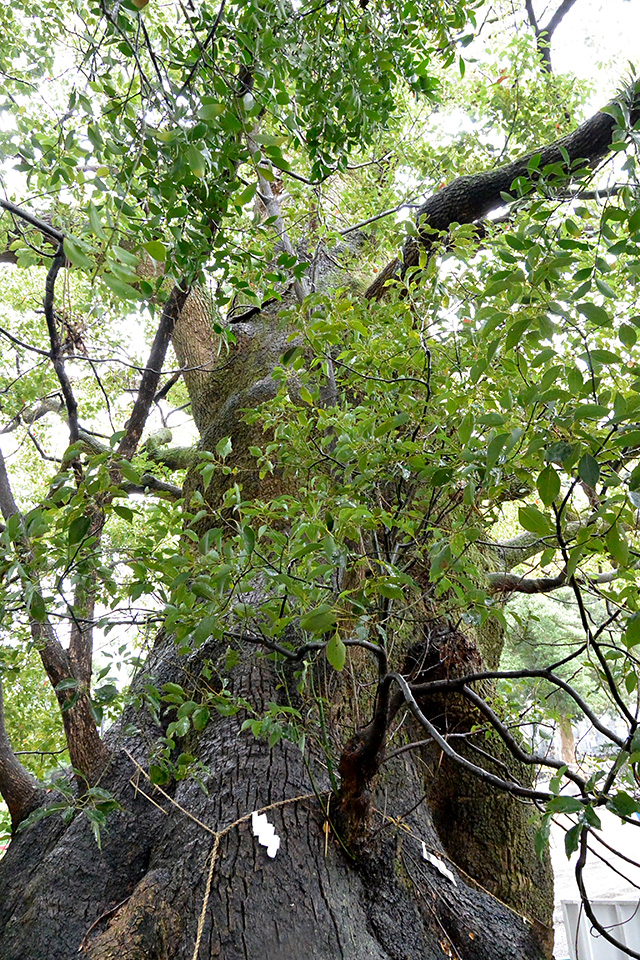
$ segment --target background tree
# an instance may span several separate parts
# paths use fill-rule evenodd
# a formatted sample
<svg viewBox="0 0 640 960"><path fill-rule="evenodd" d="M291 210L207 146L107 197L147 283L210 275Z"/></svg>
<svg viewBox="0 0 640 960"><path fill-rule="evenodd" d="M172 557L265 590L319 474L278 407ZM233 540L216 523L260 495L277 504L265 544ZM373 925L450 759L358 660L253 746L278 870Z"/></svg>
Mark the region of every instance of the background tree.
<svg viewBox="0 0 640 960"><path fill-rule="evenodd" d="M264 957L541 956L550 952L550 881L543 834L553 811L575 814L567 848L586 850L603 803L627 817L634 811L638 617L636 580L637 414L640 397L627 373L636 361L635 268L640 240L635 181L636 93L633 81L602 112L576 125L579 90L568 78L542 76L532 33L503 46L511 21L498 19L496 41L511 66L483 83L460 59L482 22L471 3L410 2L401 9L346 3L145 7L63 3L4 13L7 40L1 52L10 120L2 136L8 182L5 261L29 270L29 281L8 288L2 368L7 460L0 460L3 561L3 625L8 641L28 633L58 700L71 764L48 799L17 757L2 726L0 787L17 833L1 866L2 957ZM584 640L556 662L590 663L625 724L624 737L609 729L551 661L534 670L500 671L505 600L512 592L539 593L570 587L579 612ZM501 710L494 681L534 677L561 688L611 743L616 756L599 779L528 751ZM458 123L446 146L431 146L435 111L470 103L485 125ZM249 825L258 809L275 821L281 852L256 847ZM134 669L127 706L105 736L98 726L119 704L122 668ZM113 670L93 671L96 648L123 629ZM199 441L172 434L176 409L188 402ZM606 597L607 619L593 623L583 596L590 589ZM521 533L500 540L499 524L515 502ZM411 217L381 238L381 220L412 209ZM534 781L539 764L558 773L550 785ZM26 444L44 459L32 474ZM560 795L564 775L577 795Z"/></svg>

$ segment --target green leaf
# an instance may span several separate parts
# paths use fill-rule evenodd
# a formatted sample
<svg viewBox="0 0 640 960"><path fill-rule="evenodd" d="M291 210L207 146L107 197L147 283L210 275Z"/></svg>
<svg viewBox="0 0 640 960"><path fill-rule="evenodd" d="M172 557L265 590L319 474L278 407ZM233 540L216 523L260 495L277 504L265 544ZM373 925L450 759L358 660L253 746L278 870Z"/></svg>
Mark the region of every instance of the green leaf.
<svg viewBox="0 0 640 960"><path fill-rule="evenodd" d="M537 479L536 486L541 499L545 506L550 506L559 494L561 485L559 476L556 470L550 464L542 470Z"/></svg>
<svg viewBox="0 0 640 960"><path fill-rule="evenodd" d="M250 184L241 191L233 196L233 201L236 206L243 206L250 202L254 199L257 189L257 183ZM297 348L293 348L294 352Z"/></svg>
<svg viewBox="0 0 640 960"><path fill-rule="evenodd" d="M630 348L634 346L637 341L637 333L634 327L626 323L620 325L618 332L620 339L624 346Z"/></svg>
<svg viewBox="0 0 640 960"><path fill-rule="evenodd" d="M193 174L196 178L201 179L205 178L207 168L205 159L201 152L192 144L187 147L185 157L186 163Z"/></svg>
<svg viewBox="0 0 640 960"><path fill-rule="evenodd" d="M91 227L95 235L102 240L106 240L106 234L101 222L99 213L94 204L90 202L88 207L89 211L89 218Z"/></svg>
<svg viewBox="0 0 640 960"><path fill-rule="evenodd" d="M322 634L327 632L335 627L337 620L332 604L324 603L313 609L300 618L300 627L304 630L317 634Z"/></svg>
<svg viewBox="0 0 640 960"><path fill-rule="evenodd" d="M202 105L198 111L198 115L200 119L209 122L218 118L227 111L224 103L209 103Z"/></svg>
<svg viewBox="0 0 640 960"><path fill-rule="evenodd" d="M129 461L123 459L118 462L118 468L122 474L124 479L137 485L141 483L141 476Z"/></svg>
<svg viewBox="0 0 640 960"><path fill-rule="evenodd" d="M144 299L144 295L138 290L129 284L112 274L105 273L100 277L105 284L118 298L126 300L135 300L139 301Z"/></svg>
<svg viewBox="0 0 640 960"><path fill-rule="evenodd" d="M81 516L75 518L70 524L68 530L68 543L71 546L83 541L91 525L91 519L86 516Z"/></svg>
<svg viewBox="0 0 640 960"><path fill-rule="evenodd" d="M611 324L611 318L604 308L591 302L578 303L578 311L593 323L600 326L607 326Z"/></svg>
<svg viewBox="0 0 640 960"><path fill-rule="evenodd" d="M640 644L640 613L634 613L627 621L626 629L623 639L624 644L628 649Z"/></svg>
<svg viewBox="0 0 640 960"><path fill-rule="evenodd" d="M182 717L173 726L173 732L176 737L183 737L187 735L189 731L191 726L189 717Z"/></svg>
<svg viewBox="0 0 640 960"><path fill-rule="evenodd" d="M325 651L327 659L331 666L338 671L342 671L344 667L346 659L346 646L336 631L326 646Z"/></svg>
<svg viewBox="0 0 640 960"><path fill-rule="evenodd" d="M600 472L600 468L596 459L589 453L585 453L581 458L578 464L578 472L579 476L589 487L594 488L599 480Z"/></svg>
<svg viewBox="0 0 640 960"><path fill-rule="evenodd" d="M487 450L487 465L490 467L496 464L509 437L509 434L499 434L490 441Z"/></svg>
<svg viewBox="0 0 640 960"><path fill-rule="evenodd" d="M612 556L620 566L625 567L628 565L630 552L628 543L624 533L616 523L609 530L605 538L607 547Z"/></svg>
<svg viewBox="0 0 640 960"><path fill-rule="evenodd" d="M553 529L549 518L542 514L538 508L532 505L527 505L519 508L518 512L519 522L524 529L530 532L542 535L549 535Z"/></svg>
<svg viewBox="0 0 640 960"><path fill-rule="evenodd" d="M192 721L194 728L198 732L203 730L209 721L210 717L210 712L208 708L204 706L200 706L193 712Z"/></svg>
<svg viewBox="0 0 640 960"><path fill-rule="evenodd" d="M622 817L631 817L635 813L640 812L640 803L629 795L626 791L620 790L612 797L608 801L606 805L609 810Z"/></svg>
<svg viewBox="0 0 640 960"><path fill-rule="evenodd" d="M221 459L225 459L232 451L232 443L230 437L227 436L222 438L217 442L216 447L216 453Z"/></svg>
<svg viewBox="0 0 640 960"><path fill-rule="evenodd" d="M143 244L143 247L152 258L153 259L158 262L164 262L166 259L166 253L167 253L165 245L160 240L152 240Z"/></svg>
<svg viewBox="0 0 640 960"><path fill-rule="evenodd" d="M548 854L549 839L550 831L551 819L549 815L545 815L539 828L536 832L534 844L536 853L539 859L543 860Z"/></svg>
<svg viewBox="0 0 640 960"><path fill-rule="evenodd" d="M581 813L584 809L584 804L577 798L565 795L559 795L550 800L547 806L547 810L550 810L554 813Z"/></svg>
<svg viewBox="0 0 640 960"><path fill-rule="evenodd" d="M180 720L184 717L189 717L197 709L198 705L195 701L187 700L181 704L177 712L177 716Z"/></svg>
<svg viewBox="0 0 640 960"><path fill-rule="evenodd" d="M474 424L474 418L472 413L468 412L463 419L458 429L458 437L463 447L467 445L471 436Z"/></svg>
<svg viewBox="0 0 640 960"><path fill-rule="evenodd" d="M43 623L46 617L46 609L44 601L40 591L34 590L31 596L29 607L29 614L36 622Z"/></svg>
<svg viewBox="0 0 640 960"><path fill-rule="evenodd" d="M622 361L621 357L617 354L609 350L596 348L591 350L590 351L588 357L592 360L600 363L609 365L620 364ZM584 358L588 358L586 354Z"/></svg>
<svg viewBox="0 0 640 960"><path fill-rule="evenodd" d="M66 257L72 264L80 269L90 272L94 269L94 265L78 245L66 237L63 242L64 252Z"/></svg>
<svg viewBox="0 0 640 960"><path fill-rule="evenodd" d="M574 446L564 441L559 441L549 446L545 453L545 459L550 462L555 462L563 465L572 455L574 450Z"/></svg>
<svg viewBox="0 0 640 960"><path fill-rule="evenodd" d="M149 769L149 777L152 783L161 786L167 783L170 779L170 775L166 768L157 764L150 764Z"/></svg>
<svg viewBox="0 0 640 960"><path fill-rule="evenodd" d="M578 406L575 411L574 416L574 421L585 420L601 420L607 417L609 413L609 408L601 404L591 403L585 403Z"/></svg>
<svg viewBox="0 0 640 960"><path fill-rule="evenodd" d="M576 824L567 831L564 838L566 855L569 859L578 849L581 835L585 824L579 823Z"/></svg>

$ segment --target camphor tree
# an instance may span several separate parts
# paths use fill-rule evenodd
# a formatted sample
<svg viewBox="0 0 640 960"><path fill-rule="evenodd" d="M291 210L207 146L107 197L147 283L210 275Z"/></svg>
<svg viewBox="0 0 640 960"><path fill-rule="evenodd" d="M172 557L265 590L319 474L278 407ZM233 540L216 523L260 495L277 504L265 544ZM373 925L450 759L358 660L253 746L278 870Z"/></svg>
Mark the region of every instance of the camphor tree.
<svg viewBox="0 0 640 960"><path fill-rule="evenodd" d="M637 96L634 80L586 123L574 119L581 91L540 64L545 30L473 3L409 0L404 5L344 2L97 3L43 1L2 10L4 200L2 403L5 459L0 460L3 643L14 675L19 652L37 652L57 700L71 764L46 789L19 760L9 724L0 723L0 787L15 833L0 867L1 957L173 958L537 958L551 955L551 882L544 841L554 812L573 815L566 850L580 850L578 880L593 918L581 875L604 805L629 821L635 811L638 609L636 581L640 380L634 380L640 238L635 159ZM611 744L611 761L595 775L529 751L499 685L534 676L560 688ZM568 586L581 619L582 635L537 668L500 672L505 603L513 593L548 593ZM625 721L626 736L611 731L566 676L588 664L599 696ZM251 833L253 812L265 813L281 841L274 858ZM188 404L199 439L192 447L171 435L174 411ZM130 669L130 690L93 654L113 638L111 654ZM482 69L463 60L475 34L489 31ZM439 114L471 119L446 138ZM601 597L607 617L593 621L586 594Z"/></svg>

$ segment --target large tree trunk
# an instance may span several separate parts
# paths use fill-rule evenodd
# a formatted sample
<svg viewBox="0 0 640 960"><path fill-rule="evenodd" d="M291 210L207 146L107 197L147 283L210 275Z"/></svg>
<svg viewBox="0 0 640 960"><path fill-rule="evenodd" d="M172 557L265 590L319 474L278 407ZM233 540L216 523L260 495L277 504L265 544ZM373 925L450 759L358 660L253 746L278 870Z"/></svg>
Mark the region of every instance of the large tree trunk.
<svg viewBox="0 0 640 960"><path fill-rule="evenodd" d="M297 746L281 740L273 749L241 727L246 714L215 716L203 732L178 743L177 749L194 753L205 767L202 788L193 777L169 784L162 793L144 778L154 744L162 733L142 706L123 719L141 732L123 740L119 730L111 732L112 762L99 784L118 799L122 809L109 815L100 851L86 817L78 812L66 827L58 814L41 821L16 837L0 867L0 955L3 960L65 960L79 953L93 960L214 960L300 960L344 960L459 957L463 960L539 959L549 955L551 898L548 865L535 861L528 818L509 813L518 801L506 797L499 809L485 796L476 810L473 791L449 770L449 785L461 784L470 815L462 833L459 807L437 790L438 776L425 783L424 761L407 752L397 755L375 778L370 831L355 853L343 847L338 798L332 796L321 750L301 754ZM245 494L253 489L246 429L237 411L273 393L269 372L288 340L285 330L276 337L270 322L236 324L237 345L225 359L222 372L201 380L215 402L197 405L205 448L231 432ZM295 679L247 645L240 663L229 674L230 693L248 700L259 715L273 701L288 704L298 695ZM193 690L205 659L224 672L224 650L210 645L185 658L177 658L172 639L161 635L137 688L174 682ZM274 804L268 815L282 840L275 860L254 839L248 814ZM343 720L334 726L334 736L343 746L353 731L354 707L347 681L335 678L334 690ZM188 308L175 329L177 351L212 356L200 311L197 343L188 338ZM496 850L486 871L481 858L464 852L470 835L486 832ZM424 855L433 853L452 871L453 879L440 872ZM207 493L213 509L224 491L213 484ZM535 876L537 901L524 888L528 875ZM496 863L505 868L502 884L496 878ZM208 881L214 845L217 849L210 885ZM192 489L198 482L196 473L187 480ZM509 830L498 827L507 815ZM427 795L432 794L436 822Z"/></svg>
<svg viewBox="0 0 640 960"><path fill-rule="evenodd" d="M142 736L121 741L114 734L115 762L102 783L118 797L123 809L112 815L100 851L86 819L78 814L66 828L58 816L47 817L14 840L3 862L0 890L0 956L5 960L66 960L79 954L97 960L189 960L193 957L253 960L335 960L336 956L349 960L459 957L477 960L542 957L536 929L457 868L446 856L424 796L423 772L409 753L398 756L386 769L376 800L376 833L367 854L354 861L325 826L328 785L319 766L314 772L315 789L298 748L283 741L271 751L266 743L240 731L242 716L215 718L198 738L197 753L209 769L204 781L206 792L192 778L169 787L165 795L152 788L121 749L122 745L146 767L148 741L156 732L143 712L126 717L140 726ZM283 693L282 679L269 662L249 658L230 674L233 692L247 698L258 710ZM247 813L275 803L267 814L281 838L280 850L272 860L253 837ZM156 684L186 680L167 640L155 653L147 676ZM455 884L424 859L422 842L453 870ZM230 827L220 839L209 893L207 882L215 839L210 832ZM204 921L197 955L198 923L205 899ZM186 667L193 679L198 665L194 657Z"/></svg>

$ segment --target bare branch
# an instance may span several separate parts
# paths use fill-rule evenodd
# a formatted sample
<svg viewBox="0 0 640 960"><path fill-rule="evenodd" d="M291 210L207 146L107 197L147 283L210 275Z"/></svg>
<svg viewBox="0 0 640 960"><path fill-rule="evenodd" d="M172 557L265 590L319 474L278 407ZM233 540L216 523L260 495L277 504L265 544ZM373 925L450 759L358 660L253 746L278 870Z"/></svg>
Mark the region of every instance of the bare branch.
<svg viewBox="0 0 640 960"><path fill-rule="evenodd" d="M478 766L456 752L450 744L439 732L423 713L416 701L411 688L407 682L400 674L393 673L388 675L400 688L403 701L419 724L424 728L443 753L456 763L481 780L502 791L531 800L547 801L552 799L554 795L546 791L540 791L525 787L514 781L507 781Z"/></svg>
<svg viewBox="0 0 640 960"><path fill-rule="evenodd" d="M559 760L537 754L529 753L524 750L505 725L482 697L465 685L461 688L461 692L467 697L486 718L499 735L513 756L522 763L530 765L543 766L565 771L565 776L572 781L583 791L586 783L584 779L570 770L564 762Z"/></svg>
<svg viewBox="0 0 640 960"><path fill-rule="evenodd" d="M438 680L411 685L411 691L416 696L429 694L438 691L461 689L467 685L485 680L498 679L543 679L565 691L574 701L596 730L621 749L625 748L626 741L604 725L598 717L589 707L587 703L571 685L553 673L553 668L534 668L529 669L506 671L482 671L470 674L463 677L444 680ZM574 651L566 658L553 666L554 668L572 659L585 650L584 644L578 650Z"/></svg>
<svg viewBox="0 0 640 960"><path fill-rule="evenodd" d="M580 836L580 851L575 870L576 879L584 911L592 926L605 940L613 945L621 952L630 957L640 960L640 953L613 937L607 929L596 917L586 890L583 873L586 862L588 847L589 827L585 824Z"/></svg>
<svg viewBox="0 0 640 960"><path fill-rule="evenodd" d="M532 0L525 0L525 6L529 22L535 34L537 47L541 57L543 69L549 74L553 73L550 51L551 40L555 31L566 15L576 2L576 0L563 0L545 27L540 27L533 9Z"/></svg>
<svg viewBox="0 0 640 960"><path fill-rule="evenodd" d="M216 17L203 44L201 45L200 50L201 51L191 69L180 91L180 96L184 93L190 85L201 63L204 56L206 56L206 49L210 44L213 50L213 42L224 12L226 0L222 0ZM212 61L216 59L210 54Z"/></svg>
<svg viewBox="0 0 640 960"><path fill-rule="evenodd" d="M67 410L71 444L75 443L78 438L78 419L77 404L69 378L66 372L63 356L63 350L59 335L54 308L55 282L60 269L64 266L65 260L63 244L61 242L46 277L45 286L44 310L51 346L50 356L57 376L60 383Z"/></svg>
<svg viewBox="0 0 640 960"><path fill-rule="evenodd" d="M157 390L167 349L169 345L175 324L189 295L190 287L178 281L174 286L163 309L160 321L142 377L135 404L127 425L127 430L117 449L117 454L129 460L137 448Z"/></svg>
<svg viewBox="0 0 640 960"><path fill-rule="evenodd" d="M30 213L23 208L5 199L0 198L0 207L6 210L14 216L19 218L33 226L45 235L56 242L57 244L61 244L65 238L65 234L56 229L50 224Z"/></svg>

